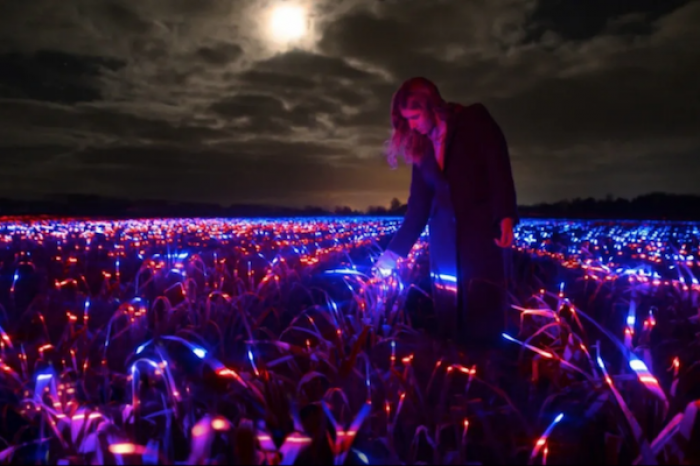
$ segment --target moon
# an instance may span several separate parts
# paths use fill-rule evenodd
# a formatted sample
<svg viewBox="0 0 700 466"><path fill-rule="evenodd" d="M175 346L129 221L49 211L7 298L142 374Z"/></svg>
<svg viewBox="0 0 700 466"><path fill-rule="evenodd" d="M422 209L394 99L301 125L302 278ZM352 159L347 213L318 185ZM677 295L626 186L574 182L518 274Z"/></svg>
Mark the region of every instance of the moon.
<svg viewBox="0 0 700 466"><path fill-rule="evenodd" d="M304 7L296 5L282 4L274 7L271 11L269 21L269 32L272 40L279 43L288 43L302 39L307 34L308 16L306 9Z"/></svg>

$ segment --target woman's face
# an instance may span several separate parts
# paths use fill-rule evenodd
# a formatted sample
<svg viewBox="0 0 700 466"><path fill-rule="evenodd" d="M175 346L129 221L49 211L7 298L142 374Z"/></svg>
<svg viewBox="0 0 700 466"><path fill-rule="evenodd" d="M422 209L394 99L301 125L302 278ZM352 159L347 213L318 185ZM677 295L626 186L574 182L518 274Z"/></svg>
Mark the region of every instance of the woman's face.
<svg viewBox="0 0 700 466"><path fill-rule="evenodd" d="M409 105L409 108L401 109L401 115L407 122L411 130L419 133L423 135L427 135L431 133L435 126L435 119L431 112L421 108L412 108Z"/></svg>

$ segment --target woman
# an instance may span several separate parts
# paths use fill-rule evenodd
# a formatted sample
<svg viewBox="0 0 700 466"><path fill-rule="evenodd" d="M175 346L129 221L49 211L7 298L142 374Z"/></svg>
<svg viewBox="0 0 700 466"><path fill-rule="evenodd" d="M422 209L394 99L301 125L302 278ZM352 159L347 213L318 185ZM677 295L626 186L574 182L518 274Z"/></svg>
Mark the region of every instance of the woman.
<svg viewBox="0 0 700 466"><path fill-rule="evenodd" d="M435 308L440 336L454 341L467 348L489 350L500 346L505 328L506 294L505 260L513 239L513 227L518 221L516 197L506 141L499 127L482 104L466 106L444 102L435 84L425 78L417 77L404 82L393 97L391 107L392 135L387 148L388 162L395 168L399 154L413 167L407 213L402 224L375 266L381 273L394 268L399 257L406 257L428 224L429 228L429 251Z"/></svg>

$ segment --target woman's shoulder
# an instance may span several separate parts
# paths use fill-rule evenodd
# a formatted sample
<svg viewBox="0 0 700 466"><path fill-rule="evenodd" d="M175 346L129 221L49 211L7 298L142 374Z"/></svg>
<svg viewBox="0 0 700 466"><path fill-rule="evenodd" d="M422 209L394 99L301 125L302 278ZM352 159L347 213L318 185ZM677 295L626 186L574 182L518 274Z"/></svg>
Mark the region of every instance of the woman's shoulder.
<svg viewBox="0 0 700 466"><path fill-rule="evenodd" d="M468 105L460 106L453 115L453 123L456 127L460 127L465 130L474 130L487 128L493 125L495 121L491 114L483 103L478 102Z"/></svg>
<svg viewBox="0 0 700 466"><path fill-rule="evenodd" d="M490 118L490 114L487 108L484 104L480 102L476 102L465 106L461 106L460 114L465 118L475 118L479 119L486 118Z"/></svg>

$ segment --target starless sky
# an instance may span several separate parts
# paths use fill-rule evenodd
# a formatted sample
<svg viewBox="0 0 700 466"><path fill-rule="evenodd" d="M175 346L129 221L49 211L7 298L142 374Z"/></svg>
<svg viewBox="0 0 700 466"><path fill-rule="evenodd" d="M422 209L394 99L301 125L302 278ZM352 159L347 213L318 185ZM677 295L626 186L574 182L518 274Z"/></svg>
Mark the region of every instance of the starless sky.
<svg viewBox="0 0 700 466"><path fill-rule="evenodd" d="M232 203L261 202L289 205L352 206L387 205L392 197L407 200L410 168L390 169L382 156L383 142L389 134L389 100L400 81L419 74L436 81L446 99L466 104L482 101L500 124L509 142L520 204L585 196L633 196L652 191L700 193L700 1L668 0L264 0L33 0L1 2L0 20L0 197L35 198L57 193L92 193L119 197ZM268 25L272 8L284 3L304 6L309 13L309 34L293 44L272 40Z"/></svg>

